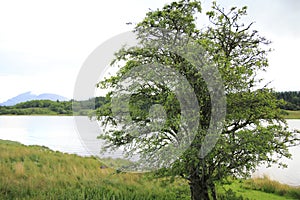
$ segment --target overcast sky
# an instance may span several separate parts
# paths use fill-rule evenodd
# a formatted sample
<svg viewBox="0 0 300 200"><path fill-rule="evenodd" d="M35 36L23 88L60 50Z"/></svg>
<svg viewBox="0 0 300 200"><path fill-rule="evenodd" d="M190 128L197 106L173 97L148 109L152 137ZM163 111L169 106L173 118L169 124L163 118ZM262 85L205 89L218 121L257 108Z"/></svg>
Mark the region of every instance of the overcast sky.
<svg viewBox="0 0 300 200"><path fill-rule="evenodd" d="M24 1L20 0L0 1L0 102L26 91L31 91L37 94L44 93L54 93L72 98L76 78L81 66L89 54L104 41L122 32L131 30L133 26L128 26L125 22L140 22L149 8L154 9L161 7L171 0L121 0L99 1L53 0L49 1L31 0ZM300 53L298 49L300 45L300 0L223 0L221 4L225 6L242 5L248 5L248 20L255 21L254 27L262 35L274 42L271 46L275 50L269 56L270 67L267 73L261 74L265 79L272 82L271 86L279 91L290 90L300 90L300 68L299 64ZM211 1L205 0L203 4L204 9L209 8Z"/></svg>

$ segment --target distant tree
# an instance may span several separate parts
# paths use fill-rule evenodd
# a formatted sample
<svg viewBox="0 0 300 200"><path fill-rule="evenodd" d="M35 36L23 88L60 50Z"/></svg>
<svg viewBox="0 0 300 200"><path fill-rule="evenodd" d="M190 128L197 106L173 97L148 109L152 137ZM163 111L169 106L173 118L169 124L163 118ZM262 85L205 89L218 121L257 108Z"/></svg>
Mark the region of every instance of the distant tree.
<svg viewBox="0 0 300 200"><path fill-rule="evenodd" d="M0 115L10 114L17 115L22 115L43 114L72 114L72 102L70 101L66 101L60 102L48 100L33 100L25 102L19 103L13 106L4 106L0 108Z"/></svg>
<svg viewBox="0 0 300 200"><path fill-rule="evenodd" d="M276 92L276 97L280 100L284 100L285 102L279 107L286 110L300 110L300 91L286 91L284 92Z"/></svg>
<svg viewBox="0 0 300 200"><path fill-rule="evenodd" d="M211 24L204 29L197 29L195 16L201 11L200 2L195 0L182 0L178 2L173 2L158 10L148 12L144 20L136 25L135 30L142 41L139 47L124 48L117 52L114 62L125 61L118 74L100 83L101 87L114 89L107 96L108 103L98 109L99 120L111 125L100 138L107 140L107 148L116 147L123 147L128 150L128 154L137 152L149 162L153 160L152 153L175 143L180 129L185 125L180 122L180 105L174 92L163 85L145 81L137 91L131 96L129 112L133 122L142 129L150 123L148 112L152 105L161 104L166 113L166 120L161 130L154 137L149 134L134 135L131 131L132 124L128 125L112 114L112 104L111 100L116 91L120 90L118 83L129 71L141 65L146 65L154 62L175 70L187 79L193 88L200 107L198 114L200 121L200 126L189 148L175 161L169 167L157 171L158 174L165 176L180 176L189 181L192 200L216 198L215 182L224 180L229 176L239 176L246 177L256 168L259 163L280 164L278 158L291 156L287 148L296 142L296 136L288 130L285 122L282 118L274 92L266 87L258 89L259 81L255 75L268 67L267 51L263 46L271 43L263 37L259 36L257 31L252 30L252 24L244 25L240 20L246 13L246 6L240 9L233 7L227 12L215 3L207 14ZM178 40L177 36L181 34L192 39L205 50L218 68L224 82L225 93L227 101L227 113L225 123L219 139L213 149L204 157L199 156L204 139L207 134L212 109L210 96L205 82L194 66L183 58L171 52L162 45L166 40L173 42L176 47L187 45L188 40ZM154 165L166 162L158 157ZM154 27L159 29L153 32L148 30ZM166 28L170 32L163 32Z"/></svg>

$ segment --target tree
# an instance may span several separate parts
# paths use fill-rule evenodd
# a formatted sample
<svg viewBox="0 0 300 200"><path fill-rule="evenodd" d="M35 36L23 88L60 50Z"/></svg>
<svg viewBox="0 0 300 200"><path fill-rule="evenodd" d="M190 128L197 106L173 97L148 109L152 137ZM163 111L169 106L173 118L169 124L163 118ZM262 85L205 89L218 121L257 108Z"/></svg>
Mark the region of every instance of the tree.
<svg viewBox="0 0 300 200"><path fill-rule="evenodd" d="M287 91L283 92L276 92L276 95L278 99L280 99L284 100L284 102L280 107L281 109L290 110L300 110L300 91Z"/></svg>
<svg viewBox="0 0 300 200"><path fill-rule="evenodd" d="M106 149L123 146L129 155L139 153L140 157L158 169L156 173L166 176L180 176L189 181L192 200L217 198L215 186L215 182L224 180L229 176L248 176L259 163L278 164L278 158L291 156L288 151L288 147L297 141L295 134L287 129L286 123L280 114L279 103L276 99L273 91L266 86L259 88L260 80L256 78L256 74L268 67L267 56L268 50L264 49L270 42L263 37L259 36L257 31L252 30L252 23L247 26L240 23L241 17L246 15L246 6L240 9L233 7L227 12L214 2L212 8L207 14L211 24L203 29L197 29L196 15L201 12L201 5L199 1L182 0L165 6L162 9L148 12L144 20L136 25L135 30L141 42L139 46L122 49L117 53L112 65L120 61L125 61L117 75L109 78L99 84L100 87L115 89L106 96L109 103L98 109L99 120L110 126L100 138L105 139L107 143ZM201 49L198 61L205 64L200 66L209 71L212 65L203 60L211 60L217 68L222 78L227 105L227 113L218 139L213 148L204 154L202 150L206 137L209 133L213 113L215 108L212 103L212 95L205 78L188 58L180 55L180 51L187 51L185 47L196 50L200 45ZM194 92L199 110L187 108L189 117L182 121L182 101L172 88L185 80L171 80L176 72L185 77ZM192 132L192 140L180 156L175 159L171 156L176 150L176 144L180 143L187 132ZM117 84L127 78L135 81L133 93L124 97L123 92L128 86ZM181 130L185 130L187 124L199 121L199 126L182 134ZM161 70L162 78L157 81L151 79L152 73ZM129 99L128 109L124 111L122 102ZM139 69L144 69L144 79L139 79ZM117 93L121 100L114 102ZM165 44L174 44L175 50ZM184 85L183 90L188 90L189 85ZM165 73L163 69L160 65L167 67ZM217 75L211 73L212 79Z"/></svg>

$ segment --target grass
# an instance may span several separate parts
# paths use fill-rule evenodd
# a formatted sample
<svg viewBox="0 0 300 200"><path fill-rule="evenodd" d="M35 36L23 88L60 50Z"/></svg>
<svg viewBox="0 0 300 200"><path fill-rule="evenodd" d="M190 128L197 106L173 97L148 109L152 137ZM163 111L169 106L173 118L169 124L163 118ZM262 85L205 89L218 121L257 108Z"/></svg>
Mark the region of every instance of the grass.
<svg viewBox="0 0 300 200"><path fill-rule="evenodd" d="M109 159L102 163L94 157L81 157L74 155L53 151L45 147L35 146L26 146L15 142L0 140L0 199L99 199L124 200L128 199L133 200L163 199L167 200L178 199L189 199L189 188L187 182L178 178L175 182L171 183L165 179L153 179L146 174L138 173L129 173L119 172L113 169L104 167L105 163L113 162L117 165L122 164L122 160L113 161ZM229 184L218 185L217 189L220 199L256 199L263 200L300 199L300 188L294 188L290 186L284 185L264 177L263 179L234 180ZM243 198L233 198L233 196L243 196ZM227 190L227 198L223 197Z"/></svg>
<svg viewBox="0 0 300 200"><path fill-rule="evenodd" d="M265 176L261 178L256 178L250 179L244 182L244 188L269 193L275 194L286 197L290 199L300 199L300 187L295 187L284 184L282 184L277 181L271 180L269 177Z"/></svg>
<svg viewBox="0 0 300 200"><path fill-rule="evenodd" d="M285 110L286 113L287 111L287 115L283 116L287 119L300 119L300 110L295 111Z"/></svg>
<svg viewBox="0 0 300 200"><path fill-rule="evenodd" d="M288 185L282 184L276 181L269 179L266 175L262 178L255 178L244 180L240 179L238 180L234 180L230 181L230 184L218 185L218 192L222 194L226 191L233 191L237 196L241 196L245 199L254 200L276 200L295 199L300 199L300 187L293 187Z"/></svg>
<svg viewBox="0 0 300 200"><path fill-rule="evenodd" d="M125 173L116 173L115 169L101 168L103 164L97 159L93 157L83 157L52 151L46 147L34 146L27 146L14 142L0 140L0 199L121 199L146 199L189 199L189 189L187 184L181 180L177 181L173 184L169 184L165 181L152 180L147 176L143 174Z"/></svg>

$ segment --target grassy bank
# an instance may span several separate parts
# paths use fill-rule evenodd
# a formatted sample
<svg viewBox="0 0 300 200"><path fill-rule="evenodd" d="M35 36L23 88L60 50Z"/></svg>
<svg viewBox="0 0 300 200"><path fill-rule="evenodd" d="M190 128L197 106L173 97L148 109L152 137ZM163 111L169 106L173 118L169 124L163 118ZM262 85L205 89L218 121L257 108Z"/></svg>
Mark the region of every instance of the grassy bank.
<svg viewBox="0 0 300 200"><path fill-rule="evenodd" d="M295 111L285 110L286 113L287 111L287 115L283 116L287 119L300 119L300 110Z"/></svg>
<svg viewBox="0 0 300 200"><path fill-rule="evenodd" d="M94 157L83 157L52 151L45 147L35 146L25 146L15 142L6 141L0 140L0 199L114 199L118 200L133 199L141 200L145 199L163 199L167 200L178 199L189 199L189 189L188 185L184 180L178 179L171 183L165 180L150 179L146 174L130 173L117 173L114 169L104 168L102 163ZM223 185L219 185L217 189L220 197L224 195L227 190L227 198L219 198L222 199L234 199L235 194L250 199L300 199L300 189L284 186L278 183L275 187L277 189L267 189L273 187L273 182L256 179L244 180L233 180L231 184Z"/></svg>
<svg viewBox="0 0 300 200"><path fill-rule="evenodd" d="M261 178L256 178L244 180L238 179L240 180L232 180L230 184L219 185L218 188L219 193L224 194L227 190L227 196L231 197L230 194L235 193L235 197L243 197L243 199L247 199L252 200L252 199L259 200L279 200L294 199L292 200L300 199L300 187L295 187L279 183L279 182L272 180L266 176ZM236 198L227 198L230 199L234 199Z"/></svg>
<svg viewBox="0 0 300 200"><path fill-rule="evenodd" d="M116 173L114 169L101 168L102 164L96 158L90 157L81 157L52 151L44 147L34 146L27 147L14 142L4 141L0 141L0 199L119 199L135 199L139 200L146 199L188 199L188 186L182 181L170 185L163 181L148 180L147 176L139 174Z"/></svg>

